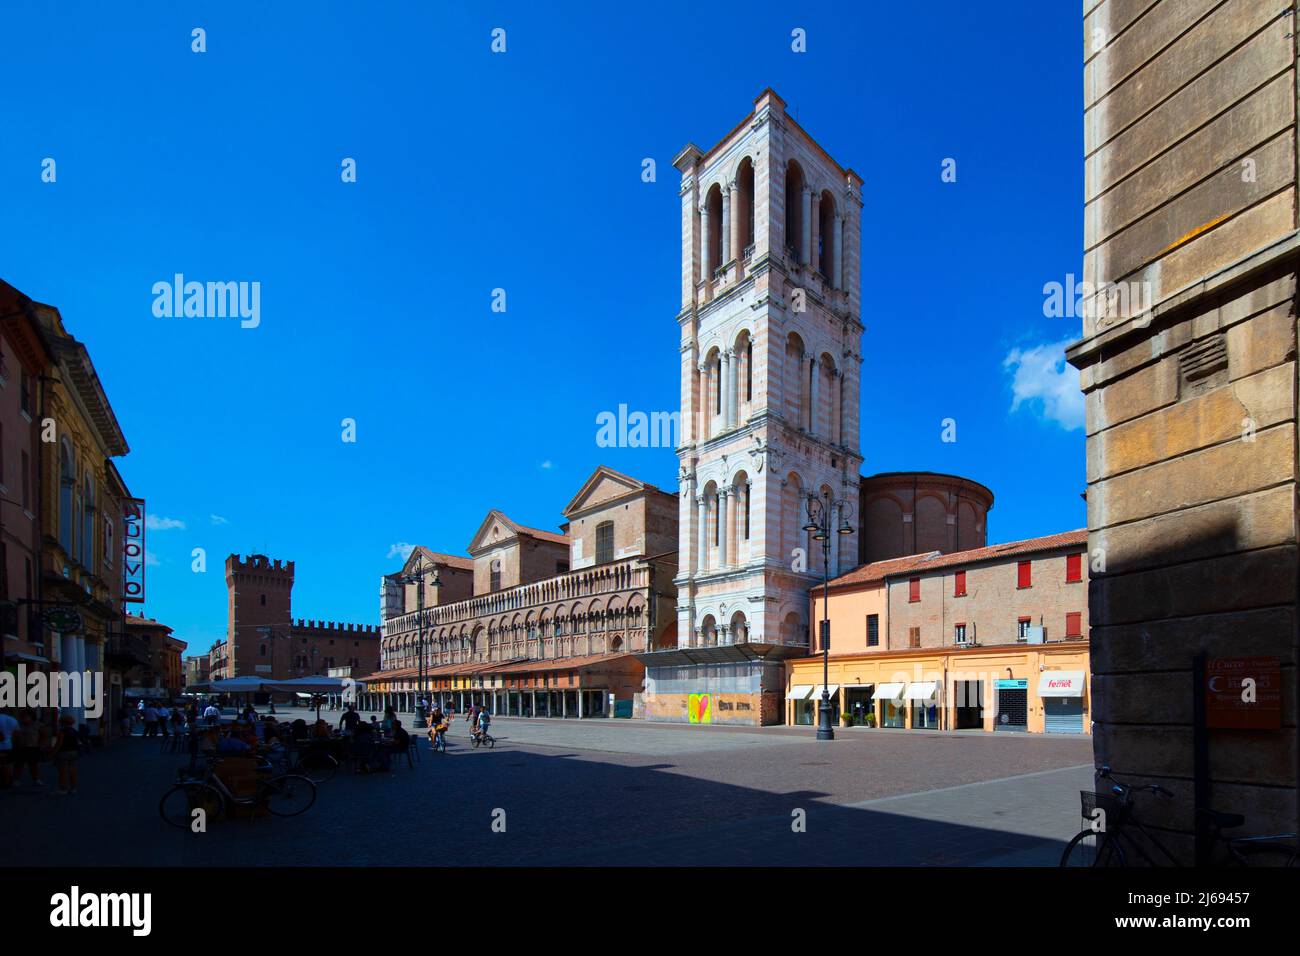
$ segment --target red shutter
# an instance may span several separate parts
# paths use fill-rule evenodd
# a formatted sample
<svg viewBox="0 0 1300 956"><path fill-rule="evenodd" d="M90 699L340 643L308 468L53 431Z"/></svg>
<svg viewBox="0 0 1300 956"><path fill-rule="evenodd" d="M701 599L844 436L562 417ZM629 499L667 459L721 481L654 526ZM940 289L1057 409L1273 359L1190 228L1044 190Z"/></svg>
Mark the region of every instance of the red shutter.
<svg viewBox="0 0 1300 956"><path fill-rule="evenodd" d="M1081 637L1081 612L1069 612L1066 616L1066 637Z"/></svg>
<svg viewBox="0 0 1300 956"><path fill-rule="evenodd" d="M1022 589L1031 587L1031 561L1022 561L1018 563L1018 572L1017 587Z"/></svg>
<svg viewBox="0 0 1300 956"><path fill-rule="evenodd" d="M1067 582L1080 582L1082 579L1081 572L1082 554L1072 554L1067 556L1066 577Z"/></svg>
<svg viewBox="0 0 1300 956"><path fill-rule="evenodd" d="M909 580L909 602L914 603L920 600L920 578L913 578Z"/></svg>
<svg viewBox="0 0 1300 956"><path fill-rule="evenodd" d="M957 571L955 575L954 596L958 597L966 595L966 571Z"/></svg>

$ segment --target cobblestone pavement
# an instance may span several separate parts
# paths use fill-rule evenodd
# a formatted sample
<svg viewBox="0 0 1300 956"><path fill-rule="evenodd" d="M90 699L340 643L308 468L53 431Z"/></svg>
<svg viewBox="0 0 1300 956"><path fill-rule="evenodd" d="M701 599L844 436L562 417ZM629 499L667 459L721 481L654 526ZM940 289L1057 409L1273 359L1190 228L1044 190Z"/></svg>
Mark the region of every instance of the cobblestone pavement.
<svg viewBox="0 0 1300 956"><path fill-rule="evenodd" d="M0 794L0 813L8 824L0 849L0 865L379 865L396 863L454 867L467 864L604 865L1053 865L1065 843L1080 827L1077 792L1091 783L1091 741L1087 738L842 730L835 742L817 742L810 728L724 728L624 722L498 719L493 728L499 744L491 751L469 749L463 722L454 726L447 755L433 754L422 738L420 759L412 770L402 763L389 774L355 775L343 771L321 787L316 805L300 818L217 822L203 835L168 828L157 815L157 802L186 757L161 754L158 741L121 740L81 760L81 792L64 797L22 788ZM504 811L505 832L493 831ZM804 832L792 826L802 816Z"/></svg>

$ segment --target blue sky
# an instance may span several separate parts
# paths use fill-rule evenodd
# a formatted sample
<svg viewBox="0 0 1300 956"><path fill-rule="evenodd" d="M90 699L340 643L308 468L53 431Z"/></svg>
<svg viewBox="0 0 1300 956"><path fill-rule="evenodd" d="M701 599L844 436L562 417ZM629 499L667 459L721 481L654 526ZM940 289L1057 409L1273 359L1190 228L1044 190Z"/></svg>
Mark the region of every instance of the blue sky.
<svg viewBox="0 0 1300 956"><path fill-rule="evenodd" d="M596 4L20 2L0 4L6 64L0 87L0 277L60 310L70 331L87 343L133 451L118 466L152 516L147 610L199 650L225 633L224 555L260 551L296 561L295 616L377 623L378 576L399 566L393 545L412 542L461 553L489 507L545 529L599 462L673 489L677 462L671 450L597 448L595 415L619 407L671 411L678 403L679 181L670 159L689 140L706 149L735 125L767 85L829 153L864 177L863 444L866 472L924 468L970 475L995 490L991 542L1084 526L1083 440L1075 372L1059 368L1061 344L1080 337L1078 320L1044 317L1042 285L1080 271L1082 231L1081 28L1077 6L1028 0L989 7L953 0L916 4L647 4L613 13ZM179 273L196 280L261 282L261 325L244 330L236 319L155 318L152 285ZM191 572L192 548L206 548L208 573ZM642 158L657 160L658 182L641 182ZM344 157L357 160L357 183L340 181ZM490 52L491 30L506 30L506 54ZM791 52L792 29L807 31L807 53ZM491 311L492 289L506 289L507 312ZM956 159L957 182L941 183L941 163ZM207 52L191 52L193 28L206 30ZM940 441L946 417L957 419L957 442ZM342 419L356 420L356 443L342 442ZM45 158L56 160L56 182L40 181Z"/></svg>

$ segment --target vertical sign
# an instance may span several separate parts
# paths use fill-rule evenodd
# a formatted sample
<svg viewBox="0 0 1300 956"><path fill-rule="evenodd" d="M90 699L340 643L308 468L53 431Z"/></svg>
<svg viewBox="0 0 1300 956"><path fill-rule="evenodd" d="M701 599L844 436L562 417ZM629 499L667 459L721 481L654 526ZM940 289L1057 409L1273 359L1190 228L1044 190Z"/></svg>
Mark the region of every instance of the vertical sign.
<svg viewBox="0 0 1300 956"><path fill-rule="evenodd" d="M123 598L124 602L143 603L145 599L145 502L141 499L124 499L122 519L123 525L122 541L123 551Z"/></svg>

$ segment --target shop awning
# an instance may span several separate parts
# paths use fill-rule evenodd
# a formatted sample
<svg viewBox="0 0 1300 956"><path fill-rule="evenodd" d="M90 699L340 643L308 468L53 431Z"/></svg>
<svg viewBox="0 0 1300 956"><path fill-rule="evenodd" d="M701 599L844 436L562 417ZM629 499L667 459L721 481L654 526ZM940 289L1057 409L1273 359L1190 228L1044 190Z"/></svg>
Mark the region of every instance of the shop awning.
<svg viewBox="0 0 1300 956"><path fill-rule="evenodd" d="M1038 691L1040 697L1083 697L1085 692L1086 679L1084 672L1080 671L1049 671L1041 674Z"/></svg>
<svg viewBox="0 0 1300 956"><path fill-rule="evenodd" d="M46 664L50 663L48 657L22 652L9 652L4 655L6 659L13 659L25 662L39 664Z"/></svg>
<svg viewBox="0 0 1300 956"><path fill-rule="evenodd" d="M787 700L804 700L808 698L813 688L812 685L797 685L792 687L786 697Z"/></svg>
<svg viewBox="0 0 1300 956"><path fill-rule="evenodd" d="M820 700L823 693L823 685L816 685L813 689L811 696L812 700ZM824 689L833 697L836 695L838 691L839 685L830 685Z"/></svg>
<svg viewBox="0 0 1300 956"><path fill-rule="evenodd" d="M902 698L907 685L903 683L885 683L877 686L874 696L876 700L889 701L896 701Z"/></svg>
<svg viewBox="0 0 1300 956"><path fill-rule="evenodd" d="M918 702L931 702L937 699L939 684L933 680L925 682L914 682L908 684L904 695L906 700Z"/></svg>

